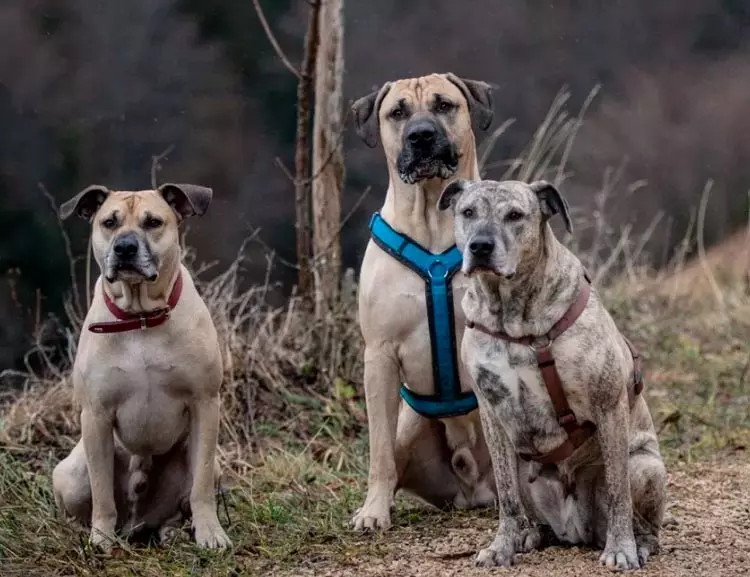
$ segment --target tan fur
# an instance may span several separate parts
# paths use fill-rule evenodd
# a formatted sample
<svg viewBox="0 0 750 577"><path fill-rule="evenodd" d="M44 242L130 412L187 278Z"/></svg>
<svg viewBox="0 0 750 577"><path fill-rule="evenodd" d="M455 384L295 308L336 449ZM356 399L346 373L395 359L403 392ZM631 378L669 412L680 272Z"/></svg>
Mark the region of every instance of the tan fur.
<svg viewBox="0 0 750 577"><path fill-rule="evenodd" d="M596 435L559 464L543 466L519 459L518 453L544 454L558 447L566 439L539 371L535 352L527 345L509 342L473 329L465 332L461 353L475 384L480 411L498 485L500 520L495 540L476 557L478 566L511 566L516 554L542 546L546 532L554 542L602 547L601 563L614 570L640 568L658 548L658 538L665 507L666 473L649 410L643 397L634 395L634 363L628 346L593 288L585 309L579 318L551 344L551 349L566 397L579 422L590 421L596 425ZM583 268L579 260L556 239L547 220L560 212L570 226L567 205L556 189L543 181L534 183L481 181L452 183L440 199L441 208L453 207L457 243L463 254L463 270L472 278L462 304L468 319L493 331L502 331L514 338L545 335L576 300Z"/></svg>
<svg viewBox="0 0 750 577"><path fill-rule="evenodd" d="M76 401L81 404L82 439L66 459L59 463L52 474L56 502L65 512L91 528L91 542L107 549L119 528L126 535L141 528L157 530L163 538L189 503L197 544L208 547L224 547L231 543L216 517L215 488L218 472L215 458L219 424L219 390L222 379L222 363L215 326L186 268L182 265L178 232L179 214L202 213L210 200L211 190L187 185L170 185L158 191L110 192L101 187L83 192L60 209L64 218L74 211L93 220L92 239L95 258L103 272L95 286L92 304L83 324L72 376ZM183 281L182 296L165 324L149 329L111 334L95 334L85 329L90 323L115 320L103 301L102 290L123 310L137 312L164 307L180 270ZM138 270L113 272L113 245L127 232L139 238ZM202 208L192 209L191 194L195 190L202 195ZM116 228L105 226L109 218L116 218ZM147 218L161 222L161 226L148 226ZM149 283L144 276L158 275ZM106 280L111 273L116 279Z"/></svg>
<svg viewBox="0 0 750 577"><path fill-rule="evenodd" d="M466 507L491 504L494 500L494 482L477 410L465 416L433 422L417 414L405 403L400 403L399 386L403 382L416 393L432 394L434 390L424 281L370 241L362 263L359 291L359 318L366 345L364 379L369 426L370 466L366 501L353 518L354 529L386 529L391 525L390 510L396 489L405 488L437 506L452 505ZM451 214L436 211L436 201L444 185L455 177L478 178L478 171L470 103L451 75L435 75L395 81L356 103L354 109L360 135L373 147L374 136L380 135L388 164L389 184L381 215L393 227L436 254L454 245ZM437 177L407 185L398 173L398 157L403 149L405 120L394 120L389 115L401 103L408 106L410 118L434 119L442 124L446 136L458 152L456 173L447 181ZM459 306L466 280L458 273L453 281L457 343L464 329L464 319ZM451 114L440 116L432 109L436 93L448 98L459 107ZM471 389L464 366L459 368L463 391ZM475 111L487 112L474 101Z"/></svg>

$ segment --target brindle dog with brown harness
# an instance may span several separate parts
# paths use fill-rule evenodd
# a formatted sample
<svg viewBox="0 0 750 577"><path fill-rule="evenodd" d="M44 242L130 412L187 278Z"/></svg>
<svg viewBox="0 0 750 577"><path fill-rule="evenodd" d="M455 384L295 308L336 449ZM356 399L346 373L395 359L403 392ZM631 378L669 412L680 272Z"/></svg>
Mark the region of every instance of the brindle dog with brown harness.
<svg viewBox="0 0 750 577"><path fill-rule="evenodd" d="M468 322L462 345L462 358L474 381L484 429L495 472L500 506L500 524L494 541L477 555L478 566L511 566L516 553L539 548L548 536L562 543L595 545L604 549L599 560L611 570L639 569L656 550L665 506L666 472L648 407L643 397L639 355L621 334L595 291L581 262L555 238L547 220L559 212L571 231L567 204L556 188L545 182L458 181L447 186L438 203L441 210L453 209L456 241L463 254L463 271L471 280L462 304Z"/></svg>

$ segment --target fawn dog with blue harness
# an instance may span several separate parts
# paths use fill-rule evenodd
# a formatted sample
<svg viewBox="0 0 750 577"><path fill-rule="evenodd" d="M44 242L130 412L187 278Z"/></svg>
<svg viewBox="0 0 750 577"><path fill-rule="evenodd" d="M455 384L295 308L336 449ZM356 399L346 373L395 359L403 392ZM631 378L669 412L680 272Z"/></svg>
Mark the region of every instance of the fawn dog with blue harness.
<svg viewBox="0 0 750 577"><path fill-rule="evenodd" d="M370 148L382 142L390 181L383 206L370 220L370 235L359 276L359 322L364 340L364 385L367 408L370 458L367 494L364 504L353 516L355 530L387 529L391 522L391 507L397 490L406 490L436 506L474 507L491 505L495 500L495 483L474 395L456 351L464 330L464 315L458 303L466 283L460 272L461 258L454 245L452 217L437 212L437 200L445 185L455 178L479 179L474 129L487 130L492 120L491 88L486 83L462 79L452 74L437 74L390 82L354 103L353 110L357 131Z"/></svg>
<svg viewBox="0 0 750 577"><path fill-rule="evenodd" d="M426 417L439 419L464 415L477 408L477 400L473 391L462 392L458 372L458 360L454 321L454 307L451 283L453 276L461 269L462 255L455 245L440 254L431 253L408 236L395 231L376 211L371 218L369 226L372 238L380 248L421 277L425 282L425 292L433 365L433 375L436 391L434 395L421 395L409 390L403 383L400 389L401 398L417 413Z"/></svg>

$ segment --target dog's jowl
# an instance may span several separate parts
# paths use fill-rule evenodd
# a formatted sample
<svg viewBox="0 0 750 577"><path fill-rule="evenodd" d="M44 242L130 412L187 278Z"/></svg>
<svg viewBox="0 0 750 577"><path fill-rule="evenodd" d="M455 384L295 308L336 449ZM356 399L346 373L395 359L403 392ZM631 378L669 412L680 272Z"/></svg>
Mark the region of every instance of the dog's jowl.
<svg viewBox="0 0 750 577"><path fill-rule="evenodd" d="M359 296L359 319L366 346L364 380L369 425L370 465L366 502L353 518L355 529L386 529L391 525L390 511L396 490L403 488L438 506L482 506L494 503L494 484L488 452L484 441L475 398L457 350L465 325L459 304L466 284L460 271L461 255L454 245L452 215L437 211L436 202L445 185L457 178L478 178L474 130L487 130L492 120L491 88L483 82L461 79L451 74L438 74L390 82L354 103L353 110L358 133L371 148L380 140L387 160L389 183L383 207L370 221L371 238L361 268Z"/></svg>
<svg viewBox="0 0 750 577"><path fill-rule="evenodd" d="M143 530L156 532L163 541L189 512L197 543L206 547L225 547L231 543L217 519L215 489L219 473L216 456L219 421L219 393L223 372L216 330L207 309L181 259L178 224L185 218L205 213L212 198L212 189L193 185L163 184L159 189L133 192L111 191L101 186L90 186L60 207L61 218L75 214L91 222L93 253L101 271L82 330L72 374L75 398L81 406L82 438L67 458L52 471L55 500L62 510L91 528L91 542L108 550L117 532L126 537Z"/></svg>
<svg viewBox="0 0 750 577"><path fill-rule="evenodd" d="M641 393L642 381L638 352L618 330L599 298L579 260L557 240L547 220L559 213L571 231L567 202L554 187L543 181L532 183L459 180L445 187L438 208L454 215L456 243L463 255L462 271L470 280L462 303L467 325L461 348L462 357L475 384L480 413L494 469L499 499L500 519L496 539L475 558L482 566L510 566L516 553L529 551L551 542L601 547L601 563L616 570L640 568L656 550L665 506L666 473L649 409Z"/></svg>

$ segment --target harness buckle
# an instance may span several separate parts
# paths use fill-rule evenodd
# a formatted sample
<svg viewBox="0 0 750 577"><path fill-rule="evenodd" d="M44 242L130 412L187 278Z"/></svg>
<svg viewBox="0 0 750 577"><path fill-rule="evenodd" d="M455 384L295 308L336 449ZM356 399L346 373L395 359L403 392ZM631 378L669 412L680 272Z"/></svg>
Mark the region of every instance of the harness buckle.
<svg viewBox="0 0 750 577"><path fill-rule="evenodd" d="M142 315L138 318L140 318L140 328L141 330L145 330L148 328L147 324L147 320L146 316Z"/></svg>
<svg viewBox="0 0 750 577"><path fill-rule="evenodd" d="M568 409L568 410L558 415L558 422L560 426L564 426L568 424L576 422L576 417L572 410Z"/></svg>

